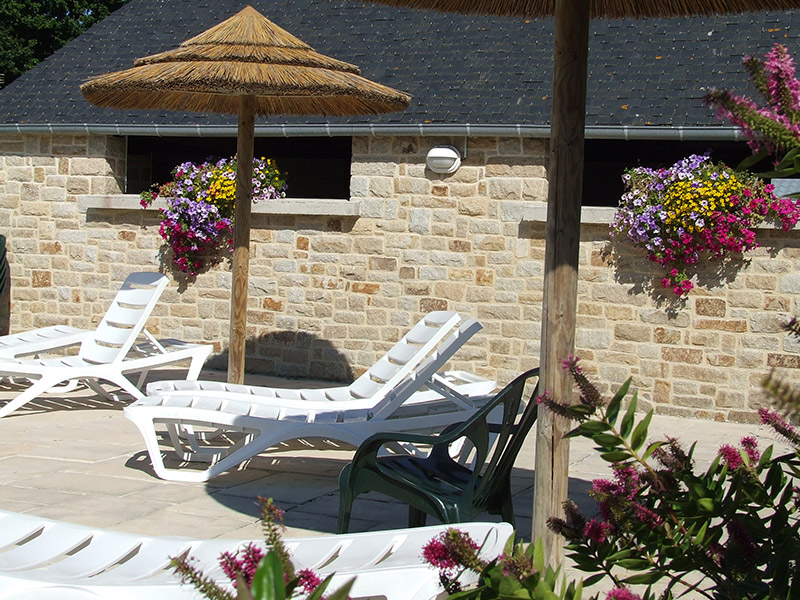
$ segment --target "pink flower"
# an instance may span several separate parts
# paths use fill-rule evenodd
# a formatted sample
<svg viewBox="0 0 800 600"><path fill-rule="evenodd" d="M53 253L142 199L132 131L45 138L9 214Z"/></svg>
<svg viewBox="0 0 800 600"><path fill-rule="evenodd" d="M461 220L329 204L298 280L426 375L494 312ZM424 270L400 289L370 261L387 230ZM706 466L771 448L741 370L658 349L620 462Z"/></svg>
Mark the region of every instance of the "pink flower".
<svg viewBox="0 0 800 600"><path fill-rule="evenodd" d="M755 463L759 461L760 455L757 446L757 442L754 436L742 437L740 444L745 451L751 463Z"/></svg>
<svg viewBox="0 0 800 600"><path fill-rule="evenodd" d="M584 531L584 535L596 544L602 544L606 539L607 535L613 528L610 524L593 518L585 526Z"/></svg>
<svg viewBox="0 0 800 600"><path fill-rule="evenodd" d="M298 584L299 588L306 593L310 594L322 583L322 579L310 569L303 569L297 572Z"/></svg>
<svg viewBox="0 0 800 600"><path fill-rule="evenodd" d="M625 588L617 587L608 592L608 595L606 596L606 600L641 600L641 597L636 594Z"/></svg>
<svg viewBox="0 0 800 600"><path fill-rule="evenodd" d="M443 541L438 537L431 540L423 549L422 555L423 559L434 567L441 569L452 569L458 566L457 564Z"/></svg>
<svg viewBox="0 0 800 600"><path fill-rule="evenodd" d="M251 542L238 550L236 554L230 552L226 552L221 555L219 560L220 566L224 572L231 580L235 585L237 573L241 573L248 586L250 585L259 563L265 554L262 549Z"/></svg>
<svg viewBox="0 0 800 600"><path fill-rule="evenodd" d="M737 449L730 445L726 444L721 446L718 453L730 469L735 470L744 463Z"/></svg>

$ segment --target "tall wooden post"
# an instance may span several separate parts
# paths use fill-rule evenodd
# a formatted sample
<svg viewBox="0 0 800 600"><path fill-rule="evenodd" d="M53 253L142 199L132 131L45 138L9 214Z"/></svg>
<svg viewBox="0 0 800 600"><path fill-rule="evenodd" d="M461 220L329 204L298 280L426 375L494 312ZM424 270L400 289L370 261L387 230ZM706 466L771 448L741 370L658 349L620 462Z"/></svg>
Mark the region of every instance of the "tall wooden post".
<svg viewBox="0 0 800 600"><path fill-rule="evenodd" d="M540 362L544 389L561 401L570 401L571 381L560 367L561 360L574 351L575 323L577 304L577 277L580 235L580 215L582 190L590 0L556 0L553 99L548 177L549 181L546 233L544 292ZM543 539L546 559L554 566L564 560L563 539L547 529L546 522L550 516L562 516L562 505L568 496L568 477L569 443L563 436L570 424L546 410L539 413L536 432L535 478L532 540Z"/></svg>
<svg viewBox="0 0 800 600"><path fill-rule="evenodd" d="M243 383L244 379L248 286L250 231L254 142L255 96L240 96L239 101L237 152L236 192L234 218L234 238L232 264L232 280L228 370L227 380L232 383Z"/></svg>

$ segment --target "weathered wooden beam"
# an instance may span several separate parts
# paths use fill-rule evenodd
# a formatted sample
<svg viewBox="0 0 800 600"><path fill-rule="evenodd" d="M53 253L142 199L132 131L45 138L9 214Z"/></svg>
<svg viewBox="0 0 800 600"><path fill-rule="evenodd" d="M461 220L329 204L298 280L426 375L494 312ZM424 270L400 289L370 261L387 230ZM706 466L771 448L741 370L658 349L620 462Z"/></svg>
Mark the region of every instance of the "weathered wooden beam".
<svg viewBox="0 0 800 600"><path fill-rule="evenodd" d="M244 378L248 288L250 232L254 143L255 96L240 96L238 122L236 187L234 219L234 235L232 265L232 281L228 370L227 381L233 383L244 383Z"/></svg>
<svg viewBox="0 0 800 600"><path fill-rule="evenodd" d="M584 155L584 137L589 29L589 0L556 0L553 99L548 177L549 178L540 366L542 370L542 388L561 401L570 401L571 381L560 367L561 360L574 351L576 313L577 309L577 278L580 236L580 217ZM547 529L546 521L550 516L562 516L562 505L568 496L568 479L569 443L562 435L568 430L568 421L542 410L537 422L532 540L543 539L546 560L555 566L563 560L563 539Z"/></svg>

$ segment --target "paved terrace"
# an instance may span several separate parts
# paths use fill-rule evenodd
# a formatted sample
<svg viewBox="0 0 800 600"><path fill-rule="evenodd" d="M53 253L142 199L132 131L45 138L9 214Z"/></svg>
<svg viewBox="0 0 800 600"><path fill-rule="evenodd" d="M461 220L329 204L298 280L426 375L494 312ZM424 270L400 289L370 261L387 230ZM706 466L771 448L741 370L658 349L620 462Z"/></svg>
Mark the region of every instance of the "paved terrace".
<svg viewBox="0 0 800 600"><path fill-rule="evenodd" d="M335 532L338 512L338 474L351 457L354 448L329 442L297 442L254 458L244 469L224 474L205 484L162 481L153 475L142 439L134 425L122 416L122 404L102 400L83 389L31 403L0 421L0 508L108 529L154 535L179 535L204 538L262 539L257 495L272 497L286 512L285 522L291 537ZM649 432L654 440L666 432L688 443L697 440L696 460L701 469L712 460L722 442L736 443L743 435L757 435L763 447L774 441L769 432L761 426L655 416ZM585 439L570 442L570 495L590 512L593 505L586 495L593 478L609 476L609 469ZM405 527L407 514L405 506L375 494L361 496L354 505L352 532ZM530 538L534 471L534 441L531 435L517 461L513 480L514 502L518 530L525 539ZM300 386L300 382L248 376L248 383ZM0 399L13 396L14 390L8 384L0 388ZM202 378L224 379L225 373L205 371ZM172 374L163 372L152 378L167 379Z"/></svg>

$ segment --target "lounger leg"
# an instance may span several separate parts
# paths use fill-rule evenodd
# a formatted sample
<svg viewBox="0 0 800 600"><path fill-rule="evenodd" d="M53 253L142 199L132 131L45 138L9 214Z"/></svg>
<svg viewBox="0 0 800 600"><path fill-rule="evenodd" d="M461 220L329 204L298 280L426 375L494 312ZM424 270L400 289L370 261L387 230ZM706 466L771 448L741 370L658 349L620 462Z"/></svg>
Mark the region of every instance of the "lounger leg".
<svg viewBox="0 0 800 600"><path fill-rule="evenodd" d="M0 408L0 417L4 417L23 405L43 394L53 387L62 383L65 379L54 377L42 377L41 379L35 380L31 380L33 384Z"/></svg>
<svg viewBox="0 0 800 600"><path fill-rule="evenodd" d="M187 372L186 379L188 381L196 381L207 358L210 353L210 352L199 353L195 353L191 360L190 366Z"/></svg>

